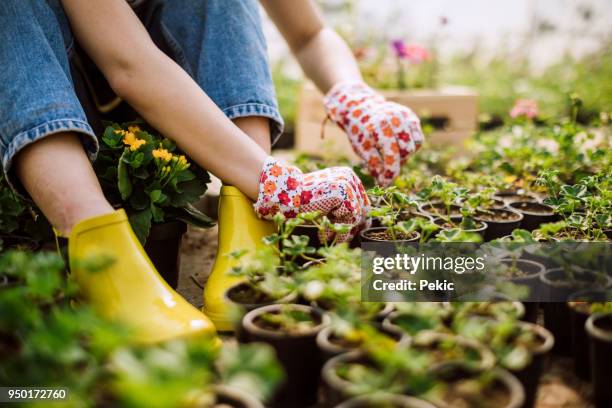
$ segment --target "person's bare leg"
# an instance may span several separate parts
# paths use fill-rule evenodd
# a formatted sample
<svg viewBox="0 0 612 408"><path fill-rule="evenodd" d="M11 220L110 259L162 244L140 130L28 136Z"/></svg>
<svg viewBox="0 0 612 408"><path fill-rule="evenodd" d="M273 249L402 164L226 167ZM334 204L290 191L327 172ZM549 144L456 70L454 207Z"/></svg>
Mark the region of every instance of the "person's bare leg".
<svg viewBox="0 0 612 408"><path fill-rule="evenodd" d="M105 198L89 160L78 137L75 133L63 132L49 136L26 147L17 156L14 163L17 176L33 199L52 225L63 235L67 236L75 224L87 218L113 212L113 208Z"/></svg>
<svg viewBox="0 0 612 408"><path fill-rule="evenodd" d="M267 154L271 154L270 125L270 121L267 117L253 116L241 117L233 120L234 123L263 149Z"/></svg>

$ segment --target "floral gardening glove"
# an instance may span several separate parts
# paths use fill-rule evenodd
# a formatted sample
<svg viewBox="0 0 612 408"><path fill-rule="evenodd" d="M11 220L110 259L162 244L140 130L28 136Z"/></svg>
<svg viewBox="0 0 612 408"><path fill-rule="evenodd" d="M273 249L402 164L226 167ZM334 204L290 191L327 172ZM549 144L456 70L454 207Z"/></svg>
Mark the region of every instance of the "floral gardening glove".
<svg viewBox="0 0 612 408"><path fill-rule="evenodd" d="M363 83L357 82L343 82L334 86L324 98L324 105L329 118L339 126L347 133L354 150L366 163L372 176L376 178L379 184L387 186L400 174L400 166L405 162L409 155L419 149L424 139L418 117L408 108L394 102L390 102Z"/></svg>
<svg viewBox="0 0 612 408"><path fill-rule="evenodd" d="M370 203L362 183L352 170L347 167L334 167L305 174L295 167L281 164L272 157L268 157L265 163L261 174L258 199L254 206L256 212L261 218L270 219L278 212L289 218L295 217L300 213L316 211L327 216L332 223L347 224L352 226L349 233L336 237L338 241L348 241L361 229L365 226L366 218Z"/></svg>

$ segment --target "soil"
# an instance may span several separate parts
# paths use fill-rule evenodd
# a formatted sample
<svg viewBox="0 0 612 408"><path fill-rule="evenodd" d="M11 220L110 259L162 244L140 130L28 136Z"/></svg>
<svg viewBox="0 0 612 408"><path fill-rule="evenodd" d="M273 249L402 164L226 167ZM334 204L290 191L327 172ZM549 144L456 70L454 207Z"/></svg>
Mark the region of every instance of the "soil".
<svg viewBox="0 0 612 408"><path fill-rule="evenodd" d="M460 228L461 226L461 221L456 222L458 223L452 223L441 219L437 219L439 220L434 221L435 224L445 229ZM475 224L476 228L468 230L469 231L476 231L483 227L483 223L475 220Z"/></svg>
<svg viewBox="0 0 612 408"><path fill-rule="evenodd" d="M528 263L518 261L516 267L512 267L512 261L504 261L503 263L510 267L504 271L504 276L510 278L522 278L527 277L533 275L538 272L538 268L535 266Z"/></svg>
<svg viewBox="0 0 612 408"><path fill-rule="evenodd" d="M477 403L473 402L473 397L467 396L459 389L464 381L458 381L449 387L443 398L450 407L457 408L471 408L475 407L482 408L502 408L507 406L511 398L509 390L498 383L493 387L489 387L477 394Z"/></svg>
<svg viewBox="0 0 612 408"><path fill-rule="evenodd" d="M479 220L487 222L500 222L517 221L521 218L519 214L508 210L496 209L492 209L487 212L479 212L477 215Z"/></svg>
<svg viewBox="0 0 612 408"><path fill-rule="evenodd" d="M375 240L384 241L405 240L409 240L413 239L417 236L417 232L413 232L409 235L399 232L395 232L395 240L388 230L387 230L385 231L374 231L365 233L364 235L369 238Z"/></svg>
<svg viewBox="0 0 612 408"><path fill-rule="evenodd" d="M178 292L197 308L202 308L202 288L205 284L213 264L217 248L217 227L206 229L194 228L190 226L183 240ZM539 387L535 408L590 408L589 400L592 394L592 386L575 375L573 362L572 358L551 355L547 364L544 368ZM222 340L226 343L236 342L233 336L222 336Z"/></svg>
<svg viewBox="0 0 612 408"><path fill-rule="evenodd" d="M278 314L269 312L257 317L252 321L255 325L263 329L271 331L281 331L290 335L300 335L306 333L311 332L314 327L321 323L317 318L312 316L310 321L304 321L294 322L290 326L286 325L282 325L267 319L263 316L269 315L270 317Z"/></svg>
<svg viewBox="0 0 612 408"><path fill-rule="evenodd" d="M541 215L553 215L555 210L543 204L532 202L517 202L512 204L512 207L518 210L523 211L527 213Z"/></svg>
<svg viewBox="0 0 612 408"><path fill-rule="evenodd" d="M240 285L238 288L228 293L229 298L236 303L241 304L263 304L272 303L274 299L248 285Z"/></svg>
<svg viewBox="0 0 612 408"><path fill-rule="evenodd" d="M450 214L449 214L445 205L441 203L434 203L432 204L423 205L422 210L428 212L432 214L443 215L450 215L452 217L461 216L460 206L452 205L450 209Z"/></svg>
<svg viewBox="0 0 612 408"><path fill-rule="evenodd" d="M498 197L506 203L508 204L521 201L526 201L537 202L537 198L528 194L498 194Z"/></svg>

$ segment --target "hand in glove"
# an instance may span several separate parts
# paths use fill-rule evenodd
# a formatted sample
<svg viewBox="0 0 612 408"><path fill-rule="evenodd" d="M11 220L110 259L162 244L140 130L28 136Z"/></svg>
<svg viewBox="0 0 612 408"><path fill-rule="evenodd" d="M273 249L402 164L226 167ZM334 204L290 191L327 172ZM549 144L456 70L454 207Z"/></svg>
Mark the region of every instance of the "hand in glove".
<svg viewBox="0 0 612 408"><path fill-rule="evenodd" d="M339 241L348 241L361 229L365 226L366 218L369 206L369 200L361 181L349 167L334 167L305 174L295 167L281 164L271 157L267 158L261 175L258 199L254 206L255 210L260 217L270 219L278 212L289 218L295 217L300 213L316 211L327 216L332 223L347 224L352 225L349 233L335 238Z"/></svg>
<svg viewBox="0 0 612 408"><path fill-rule="evenodd" d="M372 176L383 186L387 186L399 175L401 166L412 153L419 149L424 139L418 117L408 108L394 102L390 102L363 83L355 82L346 82L335 85L325 97L324 104L328 117L346 132L355 151L366 163Z"/></svg>

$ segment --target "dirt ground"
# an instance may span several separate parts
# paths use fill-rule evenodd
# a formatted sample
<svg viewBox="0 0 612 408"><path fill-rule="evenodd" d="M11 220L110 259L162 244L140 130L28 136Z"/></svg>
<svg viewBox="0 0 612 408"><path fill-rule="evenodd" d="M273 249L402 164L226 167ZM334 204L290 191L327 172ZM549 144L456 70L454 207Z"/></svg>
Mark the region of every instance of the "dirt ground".
<svg viewBox="0 0 612 408"><path fill-rule="evenodd" d="M179 280L178 291L191 303L200 309L203 303L202 296L202 288L213 265L217 246L217 227L206 230L190 228L184 238L182 247L181 270ZM574 375L573 364L572 360L567 358L554 357L550 360L542 378L537 400L536 408L585 408L593 406L586 401L588 401L590 390L588 383L582 381Z"/></svg>

